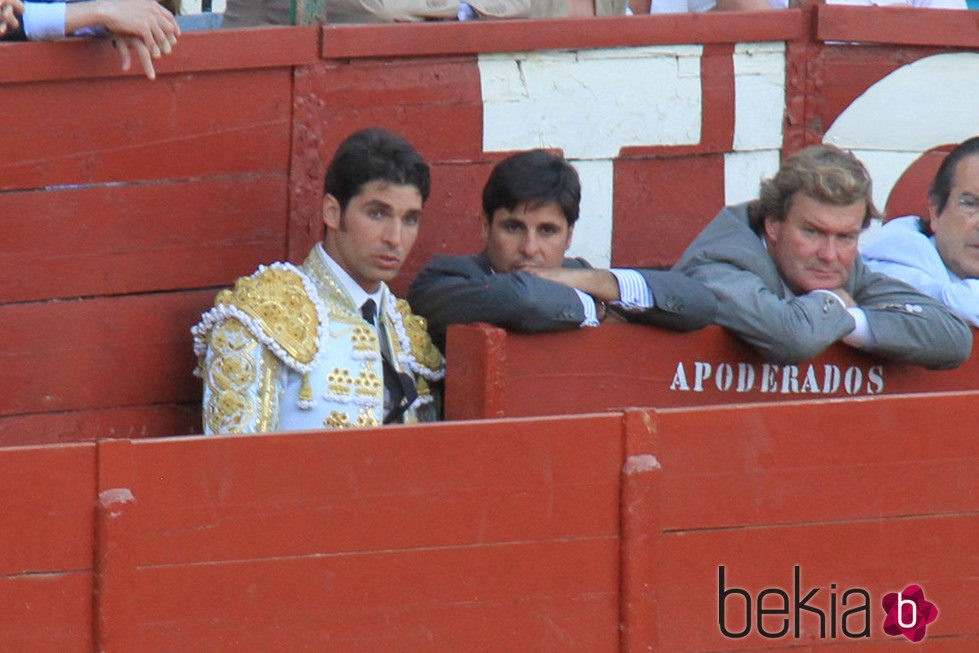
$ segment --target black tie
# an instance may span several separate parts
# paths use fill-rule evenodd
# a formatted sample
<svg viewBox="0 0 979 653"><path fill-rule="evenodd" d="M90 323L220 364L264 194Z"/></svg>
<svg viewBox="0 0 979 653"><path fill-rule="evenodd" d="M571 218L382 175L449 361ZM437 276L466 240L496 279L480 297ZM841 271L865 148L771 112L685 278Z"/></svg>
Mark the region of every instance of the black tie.
<svg viewBox="0 0 979 653"><path fill-rule="evenodd" d="M372 325L375 325L376 305L373 299L367 299L361 307L361 312L363 319Z"/></svg>
<svg viewBox="0 0 979 653"><path fill-rule="evenodd" d="M381 346L385 388L390 401L391 409L385 417L383 423L388 424L400 421L404 412L417 397L417 393L413 379L407 373L398 373L388 359L385 347ZM375 325L376 309L376 304L373 299L367 299L361 307L362 318L371 325Z"/></svg>

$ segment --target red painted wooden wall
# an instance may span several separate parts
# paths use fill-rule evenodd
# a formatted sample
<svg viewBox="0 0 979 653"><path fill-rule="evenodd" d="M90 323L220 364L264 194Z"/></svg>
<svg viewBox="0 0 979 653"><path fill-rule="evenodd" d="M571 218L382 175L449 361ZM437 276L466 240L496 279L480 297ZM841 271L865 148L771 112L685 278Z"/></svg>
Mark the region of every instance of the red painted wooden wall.
<svg viewBox="0 0 979 653"><path fill-rule="evenodd" d="M0 649L34 651L283 651L306 650L683 651L808 648L884 651L905 641L883 634L882 596L918 583L940 612L921 647L926 650L966 651L979 645L974 535L979 525L979 445L971 421L947 418L971 413L979 393L755 405L654 409L599 415L454 423L304 434L124 440L0 449L0 510ZM758 595L764 588L780 588L792 595L794 566L800 567L802 592L822 588L811 604L829 615L832 589L863 588L872 598L865 617L848 625L866 627L870 636L855 649L842 635L820 638L818 617L807 612L800 621L800 636L766 640L755 630L743 639L724 638L718 622L718 568L724 565L727 585ZM744 629L743 603L724 602L728 630ZM766 628L778 628L778 617L765 617Z"/></svg>
<svg viewBox="0 0 979 653"><path fill-rule="evenodd" d="M886 362L844 345L835 345L810 361L793 365L769 365L750 347L720 327L711 326L694 333L679 333L632 324L604 324L598 328L546 334L511 333L486 324L452 325L448 330L445 419L476 419L589 413L643 406L674 407L779 402L835 398L917 394L975 390L979 381L979 357L974 355L956 370L929 370L918 366Z"/></svg>
<svg viewBox="0 0 979 653"><path fill-rule="evenodd" d="M967 51L979 50L979 37L966 13L913 10L870 15L859 8L821 7L762 14L688 15L572 20L231 30L183 35L175 53L159 61L157 81L119 72L116 52L102 41L0 44L0 111L12 121L0 143L0 445L173 435L199 431L199 382L190 375L194 364L188 330L219 289L270 259L300 260L321 232L319 213L323 160L350 130L376 122L405 133L433 163L434 189L421 238L394 287L402 293L417 270L434 253L472 251L480 247L478 196L489 167L506 153L483 153L477 61L479 53L703 42L702 72L704 99L709 102L698 145L624 149L615 161L613 263L619 265L669 265L724 198L721 160L730 147L730 53L737 42L787 41L785 150L820 140L824 127L873 82L902 64L951 47ZM696 200L663 186L664 169L672 183L697 184ZM651 214L640 211L643 187L664 197ZM880 44L857 47L823 42L855 39Z"/></svg>

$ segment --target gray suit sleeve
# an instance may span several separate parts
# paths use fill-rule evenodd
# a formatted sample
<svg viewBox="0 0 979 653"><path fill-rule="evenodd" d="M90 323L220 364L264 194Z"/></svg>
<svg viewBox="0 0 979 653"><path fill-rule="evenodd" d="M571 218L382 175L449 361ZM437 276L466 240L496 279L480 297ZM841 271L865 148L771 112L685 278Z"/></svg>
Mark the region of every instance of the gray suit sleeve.
<svg viewBox="0 0 979 653"><path fill-rule="evenodd" d="M717 308L717 302L712 292L700 282L674 271L650 269L636 269L652 292L654 303L652 308L639 312L622 312L629 321L681 331L687 331L699 329L714 322Z"/></svg>
<svg viewBox="0 0 979 653"><path fill-rule="evenodd" d="M429 330L436 344L444 350L446 330L449 324L463 324L485 322L504 328L528 332L567 330L577 328L584 319L584 312L579 298L573 289L523 272L489 274L483 271L471 257L447 256L436 256L416 278L409 291L408 300L414 312L426 318L429 323Z"/></svg>
<svg viewBox="0 0 979 653"><path fill-rule="evenodd" d="M852 278L854 299L865 312L875 343L862 349L887 357L938 369L953 368L967 360L971 352L973 336L972 330L966 322L952 312L942 303L915 290L903 282L872 271L857 260Z"/></svg>
<svg viewBox="0 0 979 653"><path fill-rule="evenodd" d="M766 360L781 364L793 364L812 358L853 330L856 323L841 303L822 293L812 293L785 299L770 290L757 274L722 259L689 267L686 273L702 282L712 290L717 298L718 306L716 322L732 331L759 351Z"/></svg>

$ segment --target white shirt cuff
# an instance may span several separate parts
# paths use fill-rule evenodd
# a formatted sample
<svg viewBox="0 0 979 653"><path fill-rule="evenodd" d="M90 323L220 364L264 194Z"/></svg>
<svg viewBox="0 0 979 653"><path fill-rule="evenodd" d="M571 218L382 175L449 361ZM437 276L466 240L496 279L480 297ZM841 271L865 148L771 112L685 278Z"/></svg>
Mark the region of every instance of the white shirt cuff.
<svg viewBox="0 0 979 653"><path fill-rule="evenodd" d="M858 307L852 307L847 309L850 314L853 318L856 324L855 328L848 335L843 338L843 342L851 346L858 347L862 347L870 345L874 343L875 339L871 330L869 324L865 311Z"/></svg>
<svg viewBox="0 0 979 653"><path fill-rule="evenodd" d="M619 286L620 300L612 303L626 310L644 310L654 307L655 303L653 295L643 276L637 271L630 269L610 269L609 271L616 277Z"/></svg>
<svg viewBox="0 0 979 653"><path fill-rule="evenodd" d="M875 339L870 328L868 320L865 311L858 307L847 307L843 299L833 292L825 289L816 289L809 292L819 293L836 300L851 316L854 320L855 326L851 332L842 338L843 342L851 346L859 348L873 344Z"/></svg>
<svg viewBox="0 0 979 653"><path fill-rule="evenodd" d="M576 289L574 289L580 300L583 308L585 317L579 326L586 327L595 327L599 325L595 300L588 294Z"/></svg>
<svg viewBox="0 0 979 653"><path fill-rule="evenodd" d="M26 2L22 18L25 35L29 40L49 40L65 38L66 4L62 2L46 3Z"/></svg>

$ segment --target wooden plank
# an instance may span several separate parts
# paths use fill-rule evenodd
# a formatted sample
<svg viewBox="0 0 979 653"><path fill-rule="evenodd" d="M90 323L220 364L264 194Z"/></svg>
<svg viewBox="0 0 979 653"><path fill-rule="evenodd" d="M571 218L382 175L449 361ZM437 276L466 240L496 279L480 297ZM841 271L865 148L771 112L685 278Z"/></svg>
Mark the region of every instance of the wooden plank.
<svg viewBox="0 0 979 653"><path fill-rule="evenodd" d="M649 582L655 571L664 562L659 507L664 500L659 482L661 466L655 451L656 416L650 411L630 410L623 415L624 432L623 436L624 460L621 479L620 528L621 553L620 600L621 629L620 650L624 653L633 653L650 650L649 643L660 641L659 605L669 601L670 589Z"/></svg>
<svg viewBox="0 0 979 653"><path fill-rule="evenodd" d="M58 83L19 84L5 85L0 96L0 112L9 115L44 116L43 128L14 130L0 142L0 190L40 188L138 180L181 179L239 173L284 173L288 164L291 127L291 72L290 68L166 76L148 84L144 79L74 80ZM80 102L78 98L113 97L113 102Z"/></svg>
<svg viewBox="0 0 979 653"><path fill-rule="evenodd" d="M90 571L80 572L64 572L11 576L0 576L0 649L7 651L29 651L33 653L87 653L96 649L92 634L92 575Z"/></svg>
<svg viewBox="0 0 979 653"><path fill-rule="evenodd" d="M724 154L670 157L621 158L615 161L615 187L614 194L615 226L612 237L613 264L620 267L668 267L674 264L685 249L724 203ZM698 188L698 193L691 194L689 188ZM656 238L649 237L655 231Z"/></svg>
<svg viewBox="0 0 979 653"><path fill-rule="evenodd" d="M420 58L333 62L296 71L295 108L290 189L289 259L303 260L313 243L322 238L322 198L325 169L341 141L354 131L376 124L401 134L418 149L432 167L432 194L427 205L419 252L425 252L430 239L456 231L447 227L469 215L478 216L479 194L488 172L487 158L482 152L482 103L478 70L474 57L451 57L439 60ZM398 292L408 288L408 270L418 271L427 260L415 255L393 286ZM439 125L452 125L451 129L441 129Z"/></svg>
<svg viewBox="0 0 979 653"><path fill-rule="evenodd" d="M898 45L979 48L979 17L969 11L930 11L924 8L890 7L885 12L875 11L875 7L842 6L822 4L818 6L815 37L825 41L849 41Z"/></svg>
<svg viewBox="0 0 979 653"><path fill-rule="evenodd" d="M132 486L139 517L138 528L124 536L138 552L141 566L377 550L487 544L495 542L614 536L618 529L618 472L620 465L621 423L614 415L495 423L459 423L327 433L137 441ZM330 461L325 466L308 464L316 460Z"/></svg>
<svg viewBox="0 0 979 653"><path fill-rule="evenodd" d="M614 650L618 642L618 513L621 417L608 415L563 419L423 425L322 433L100 442L100 489L128 497L114 505L103 504L100 555L100 643L108 650L176 650L236 647L374 650L385 645L461 650L478 645L497 650Z"/></svg>
<svg viewBox="0 0 979 653"><path fill-rule="evenodd" d="M3 470L0 474L0 513L3 525L0 531L0 577L11 579L21 575L63 574L79 571L91 571L95 469L94 446L85 444L54 447L0 448Z"/></svg>
<svg viewBox="0 0 979 653"><path fill-rule="evenodd" d="M284 258L287 209L286 175L282 174L168 183L114 185L0 194L0 230L6 237L0 256L0 303L84 296L112 295L232 284L236 277L253 272L259 263Z"/></svg>
<svg viewBox="0 0 979 653"><path fill-rule="evenodd" d="M660 480L664 496L685 498L682 502L668 501L659 506L657 516L664 530L671 530L834 521L979 512L979 445L969 420L949 420L946 416L967 414L979 399L979 392L922 396L880 397L858 401L832 401L657 411L654 449L663 469Z"/></svg>
<svg viewBox="0 0 979 653"><path fill-rule="evenodd" d="M949 51L938 47L928 48L845 43L811 44L807 52L806 87L806 113L805 124L811 138L806 144L821 142L823 134L829 129L838 117L872 86L892 72L928 56ZM949 13L963 14L968 12L944 11L930 14ZM846 9L860 9L854 6Z"/></svg>
<svg viewBox="0 0 979 653"><path fill-rule="evenodd" d="M0 332L4 333L4 347L0 354L0 415L17 415L115 407L190 402L200 397L200 384L191 374L195 363L189 330L213 302L215 290L204 290L44 303L10 304L0 307Z"/></svg>
<svg viewBox="0 0 979 653"><path fill-rule="evenodd" d="M315 109L310 116L302 116L305 122L319 120L324 129L324 140L319 145L320 158L326 165L342 140L354 131L372 125L388 127L408 139L430 163L482 159L482 102L479 73L475 57L457 56L434 60L427 58L401 58L324 64L307 70L298 97L307 99L306 110ZM316 104L312 108L308 103L314 100Z"/></svg>
<svg viewBox="0 0 979 653"><path fill-rule="evenodd" d="M0 596L0 651L93 651L91 623L92 615L92 572L93 510L95 491L95 451L92 445L71 445L58 447L0 448Z"/></svg>
<svg viewBox="0 0 979 653"><path fill-rule="evenodd" d="M563 18L554 20L479 21L471 23L443 22L401 25L324 26L321 55L328 59L404 56L421 56L559 49L585 49L687 43L728 43L758 41L781 41L803 37L803 15L798 9L779 12L745 12L714 14L670 14L624 17Z"/></svg>
<svg viewBox="0 0 979 653"><path fill-rule="evenodd" d="M133 642L139 651L210 650L302 650L579 651L593 653L618 650L617 577L617 543L612 539L509 543L497 545L333 555L141 569L138 574L140 600L134 607Z"/></svg>
<svg viewBox="0 0 979 653"><path fill-rule="evenodd" d="M447 339L446 358L447 373L445 379L445 420L458 420L486 418L499 418L505 416L508 407L501 402L505 395L506 377L504 371L506 364L506 334L501 330L485 324L479 324L468 328L463 328L459 325L449 325L453 335Z"/></svg>
<svg viewBox="0 0 979 653"><path fill-rule="evenodd" d="M974 609L979 592L979 581L974 572L976 565L975 535L978 518L974 515L891 519L747 529L672 532L664 535L661 563L648 579L666 590L659 605L659 641L642 643L660 650L751 650L800 646L865 651L887 651L909 642L902 636L891 637L881 631L885 614L880 603L886 593L901 591L910 584L918 584L940 612L937 620L927 628L925 643L929 650L970 651L979 641ZM768 639L759 635L756 620L750 633L740 639L725 637L719 629L718 566L725 566L725 588L744 588L754 601L753 618L757 619L757 596L765 588L779 588L788 593L793 614L794 566L799 566L800 598L814 588L819 590L807 604L825 613L824 637L820 637L820 620L816 613L800 611L800 638L794 638L794 613L788 636ZM851 593L848 608L842 608L842 593L855 587L869 592L870 639L849 639L841 630L842 611L864 605L864 598ZM726 604L725 626L731 633L745 630L744 595L731 595ZM860 631L868 620L856 613L848 619L850 633ZM766 616L766 630L776 632L786 617ZM838 607L837 620L829 619L834 588ZM770 595L765 607L779 606L778 598ZM832 637L831 623L837 623L836 638ZM818 500L819 488L813 488L813 500ZM852 500L859 501L866 497L857 494ZM927 491L922 486L912 491Z"/></svg>
<svg viewBox="0 0 979 653"><path fill-rule="evenodd" d="M0 417L0 447L69 443L74 442L92 442L102 438L139 438L191 434L197 434L202 431L201 408L199 396L190 402L179 404L166 404L46 413Z"/></svg>
<svg viewBox="0 0 979 653"><path fill-rule="evenodd" d="M473 161L460 161L456 163L436 164L432 166L432 191L425 208L418 239L398 275L388 286L400 297L406 297L409 285L431 258L438 254L474 253L482 250L485 244L481 206L482 191L493 164Z"/></svg>
<svg viewBox="0 0 979 653"><path fill-rule="evenodd" d="M244 30L214 30L182 34L173 53L154 62L158 77L186 73L232 69L236 70L292 66L312 63L318 58L319 42L319 27L269 27ZM111 77L143 77L141 67L135 63L129 73L121 72L119 56L107 39L72 39L59 42L0 44L6 66L0 71L0 84L57 80L88 79Z"/></svg>
<svg viewBox="0 0 979 653"><path fill-rule="evenodd" d="M800 400L976 390L978 357L972 357L956 370L934 371L907 364L887 363L843 345L834 345L813 360L793 366L779 366L766 363L750 347L716 325L693 333L678 333L639 325L605 324L598 328L559 333L506 333L506 364L502 373L507 379L499 405L504 406L508 417L599 412L633 406L673 407L776 402ZM466 414L465 396L446 396L446 415ZM455 367L451 374L479 375L480 369ZM601 351L598 357L579 357L580 351ZM455 356L465 359L469 350L455 350ZM481 383L478 379L466 379L463 384Z"/></svg>

